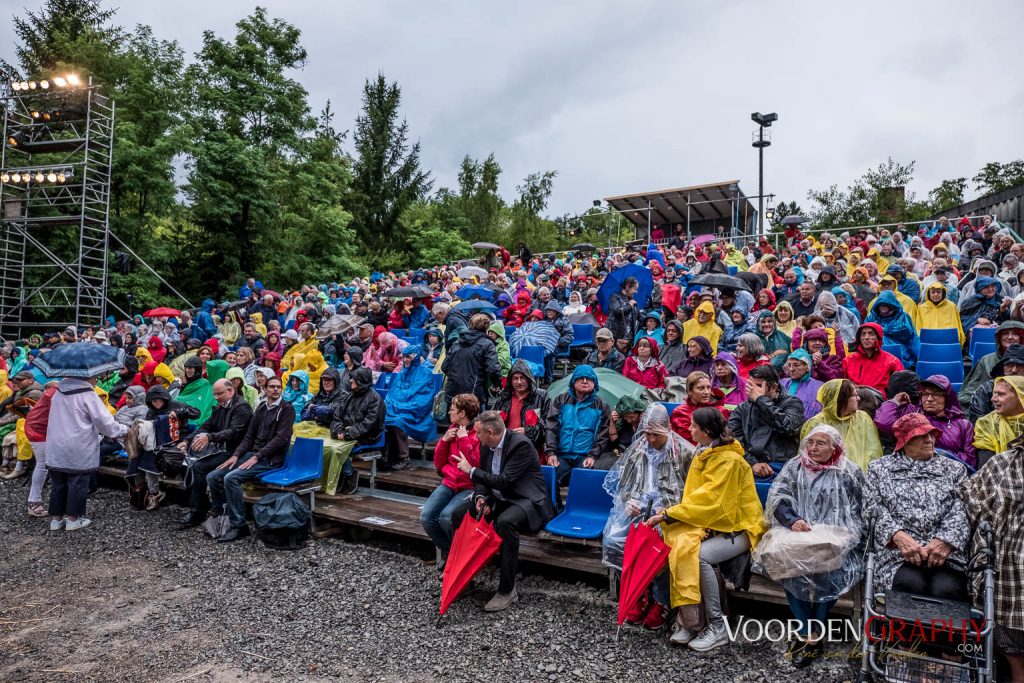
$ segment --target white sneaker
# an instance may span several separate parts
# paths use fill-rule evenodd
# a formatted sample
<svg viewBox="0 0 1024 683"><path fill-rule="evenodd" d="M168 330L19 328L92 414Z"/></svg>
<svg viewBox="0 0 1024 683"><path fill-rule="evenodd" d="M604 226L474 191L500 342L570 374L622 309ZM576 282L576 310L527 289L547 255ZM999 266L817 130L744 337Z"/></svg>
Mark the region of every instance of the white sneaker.
<svg viewBox="0 0 1024 683"><path fill-rule="evenodd" d="M670 644L681 646L690 643L694 637L694 633L688 629L680 627L673 633L669 639Z"/></svg>
<svg viewBox="0 0 1024 683"><path fill-rule="evenodd" d="M79 517L76 521L67 521L66 526L66 531L71 531L81 529L86 527L91 524L91 520L87 518L83 517Z"/></svg>
<svg viewBox="0 0 1024 683"><path fill-rule="evenodd" d="M728 635L723 623L716 626L709 626L702 631L699 635L688 643L689 647L694 650L700 652L708 651L728 643Z"/></svg>
<svg viewBox="0 0 1024 683"><path fill-rule="evenodd" d="M61 518L62 519L51 519L50 524L50 531L57 531L65 527L65 519Z"/></svg>

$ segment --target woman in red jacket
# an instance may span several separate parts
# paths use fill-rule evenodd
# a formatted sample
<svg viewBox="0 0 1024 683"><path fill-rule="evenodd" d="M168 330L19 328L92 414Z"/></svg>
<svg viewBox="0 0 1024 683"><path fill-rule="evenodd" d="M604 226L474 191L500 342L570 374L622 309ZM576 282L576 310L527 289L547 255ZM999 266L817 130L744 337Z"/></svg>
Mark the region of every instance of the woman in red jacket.
<svg viewBox="0 0 1024 683"><path fill-rule="evenodd" d="M657 343L653 338L645 337L638 340L633 349L631 354L625 361L622 372L625 377L634 381L649 389L665 389L665 379L668 371L659 359L659 351Z"/></svg>
<svg viewBox="0 0 1024 683"><path fill-rule="evenodd" d="M442 478L442 483L431 495L422 508L420 520L425 531L443 555L437 569L443 569L455 531L469 507L473 489L471 479L457 467L458 456L465 457L473 467L479 466L480 456L480 443L472 425L480 410L480 403L474 394L459 394L453 398L449 412L451 427L438 442L434 454L435 469Z"/></svg>
<svg viewBox="0 0 1024 683"><path fill-rule="evenodd" d="M730 412L723 404L724 395L721 389L713 388L711 380L707 373L700 371L694 371L687 376L685 385L687 394L686 400L678 405L671 413L670 420L672 430L687 441L692 443L692 436L690 431L692 415L695 410L702 407L716 407L727 420Z"/></svg>

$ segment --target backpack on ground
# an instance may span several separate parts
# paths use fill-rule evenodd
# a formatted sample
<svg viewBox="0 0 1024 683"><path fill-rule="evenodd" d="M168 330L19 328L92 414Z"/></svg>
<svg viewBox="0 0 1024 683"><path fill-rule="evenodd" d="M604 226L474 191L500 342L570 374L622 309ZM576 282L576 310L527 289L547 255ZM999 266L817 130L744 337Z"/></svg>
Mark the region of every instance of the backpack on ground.
<svg viewBox="0 0 1024 683"><path fill-rule="evenodd" d="M269 548L294 550L303 548L308 537L308 533L311 516L309 508L294 492L273 492L265 495L253 505L253 517L257 536Z"/></svg>

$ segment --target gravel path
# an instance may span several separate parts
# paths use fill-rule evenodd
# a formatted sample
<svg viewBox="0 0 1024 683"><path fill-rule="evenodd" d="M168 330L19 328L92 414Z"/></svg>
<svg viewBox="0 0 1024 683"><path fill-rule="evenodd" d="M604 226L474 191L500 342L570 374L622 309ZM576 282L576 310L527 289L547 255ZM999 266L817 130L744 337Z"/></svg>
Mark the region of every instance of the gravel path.
<svg viewBox="0 0 1024 683"><path fill-rule="evenodd" d="M48 522L25 515L25 487L0 481L0 535L7 545L0 559L0 681L245 681L380 681L409 683L423 681L849 681L856 675L838 648L827 659L799 673L781 659L781 644L736 643L702 655L668 646L665 639L635 628L624 629L621 643L614 643L615 608L603 588L527 576L519 582L521 602L502 615L486 615L479 609L495 590L496 574L490 570L451 608L441 628L435 628L441 581L435 570L414 555L336 540L316 541L300 552L272 551L251 538L232 544L214 544L196 530L178 532L173 521L182 511L173 505L149 514L129 509L124 492L101 489L89 502L92 527L79 532L48 532Z"/></svg>

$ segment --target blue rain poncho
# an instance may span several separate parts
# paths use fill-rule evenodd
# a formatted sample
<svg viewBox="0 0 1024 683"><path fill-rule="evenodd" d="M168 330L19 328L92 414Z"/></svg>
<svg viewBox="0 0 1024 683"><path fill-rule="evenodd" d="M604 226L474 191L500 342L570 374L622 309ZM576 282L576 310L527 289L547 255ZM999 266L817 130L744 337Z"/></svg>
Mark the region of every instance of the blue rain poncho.
<svg viewBox="0 0 1024 683"><path fill-rule="evenodd" d="M919 357L920 349L920 339L910 315L906 313L896 296L890 291L886 290L880 293L873 304L865 322L873 322L879 324L883 329L885 343L900 346L902 351L902 361L906 364L915 365ZM895 310L889 315L884 317L880 314L879 307L885 305Z"/></svg>
<svg viewBox="0 0 1024 683"><path fill-rule="evenodd" d="M423 364L419 345L409 345L403 351L403 357L412 357L412 362L409 367L400 369L395 375L385 399L386 408L385 425L396 428L417 440L425 443L435 435L436 428L432 415L434 396L434 372Z"/></svg>

